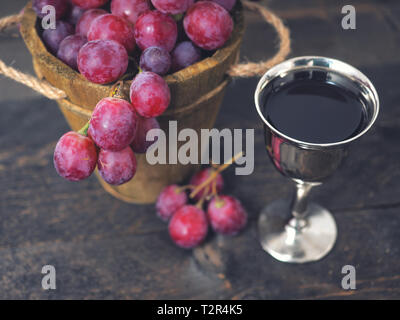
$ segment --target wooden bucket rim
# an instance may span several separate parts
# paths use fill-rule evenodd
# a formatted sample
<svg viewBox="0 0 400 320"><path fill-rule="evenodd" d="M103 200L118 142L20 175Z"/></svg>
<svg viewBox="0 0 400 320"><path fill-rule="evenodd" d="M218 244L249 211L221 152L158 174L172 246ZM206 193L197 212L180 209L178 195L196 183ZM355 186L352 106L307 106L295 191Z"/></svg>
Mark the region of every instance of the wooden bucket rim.
<svg viewBox="0 0 400 320"><path fill-rule="evenodd" d="M228 85L230 81L230 79L228 76L220 85L210 91L206 94L202 96L194 102L188 105L176 110L167 111L159 117L170 117L170 116L182 113L187 113L197 106L201 104L220 92ZM66 99L61 99L63 100L58 101L66 108L70 111L80 116L86 117L86 118L90 119L92 111L79 106Z"/></svg>

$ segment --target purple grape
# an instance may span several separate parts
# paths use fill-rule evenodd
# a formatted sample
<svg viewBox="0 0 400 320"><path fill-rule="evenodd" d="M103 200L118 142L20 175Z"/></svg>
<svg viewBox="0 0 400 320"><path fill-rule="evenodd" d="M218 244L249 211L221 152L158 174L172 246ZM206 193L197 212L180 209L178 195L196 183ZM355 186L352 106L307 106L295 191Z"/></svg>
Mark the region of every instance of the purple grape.
<svg viewBox="0 0 400 320"><path fill-rule="evenodd" d="M145 49L141 55L140 60L140 68L145 71L150 71L160 75L166 74L169 70L171 65L171 57L169 53L165 49L158 47L152 47Z"/></svg>
<svg viewBox="0 0 400 320"><path fill-rule="evenodd" d="M190 40L199 47L206 50L214 50L223 46L231 36L234 25L233 20L228 11L218 4L211 1L199 1L192 5L186 13L183 22L185 31Z"/></svg>
<svg viewBox="0 0 400 320"><path fill-rule="evenodd" d="M57 57L73 69L78 71L77 60L78 54L80 49L87 41L86 37L79 35L71 35L62 40L57 53Z"/></svg>
<svg viewBox="0 0 400 320"><path fill-rule="evenodd" d="M236 0L210 0L220 5L228 11L231 11L234 6L236 2Z"/></svg>
<svg viewBox="0 0 400 320"><path fill-rule="evenodd" d="M85 11L85 9L83 9L77 6L72 6L71 10L69 12L66 16L65 20L70 23L74 25L76 25L79 20Z"/></svg>
<svg viewBox="0 0 400 320"><path fill-rule="evenodd" d="M68 36L73 34L74 32L74 27L70 24L66 22L62 21L57 21L56 24L56 29L48 29L44 30L42 36L43 40L50 51L51 53L56 54L58 50L60 44L62 40Z"/></svg>
<svg viewBox="0 0 400 320"><path fill-rule="evenodd" d="M244 228L246 224L248 219L248 215L246 211L243 207L239 200L231 196L223 195L219 195L218 197L214 197L208 205L207 214L209 219L208 219L212 227L216 232L227 235L234 235Z"/></svg>
<svg viewBox="0 0 400 320"><path fill-rule="evenodd" d="M140 15L146 11L150 10L150 0L111 0L111 13L125 18L133 24L135 24Z"/></svg>
<svg viewBox="0 0 400 320"><path fill-rule="evenodd" d="M187 195L184 189L175 184L165 187L159 195L156 203L157 215L164 221L168 221L173 215L176 211L188 203L188 199Z"/></svg>
<svg viewBox="0 0 400 320"><path fill-rule="evenodd" d="M131 144L135 135L137 127L137 116L131 104L127 101L122 99L108 97L103 99L96 105L91 118L88 133L93 140L100 148L111 151L121 151Z"/></svg>
<svg viewBox="0 0 400 320"><path fill-rule="evenodd" d="M133 80L130 87L130 100L136 112L141 116L147 118L151 118L159 116L164 113L170 104L171 96L170 90L165 80L160 76L152 72L145 71L138 74Z"/></svg>
<svg viewBox="0 0 400 320"><path fill-rule="evenodd" d="M111 40L97 40L95 41L91 41L85 44L80 50L78 56L78 68L80 72L85 78L94 83L103 84L110 83L117 80L124 74L127 69L129 60L128 59L128 55L126 50L122 45L115 41Z"/></svg>
<svg viewBox="0 0 400 320"><path fill-rule="evenodd" d="M68 0L33 0L32 8L36 13L38 17L43 18L48 13L42 13L42 8L48 5L52 5L55 9L56 17L57 20L61 18L67 13L70 6L70 4Z"/></svg>
<svg viewBox="0 0 400 320"><path fill-rule="evenodd" d="M148 118L138 117L137 128L135 136L133 141L131 144L131 146L134 152L139 153L145 153L150 146L158 140L158 137L155 137L155 139L151 141L147 141L146 138L147 133L152 129L160 129L160 126L156 118Z"/></svg>
<svg viewBox="0 0 400 320"><path fill-rule="evenodd" d="M84 35L86 38L92 22L98 17L108 13L104 10L100 9L91 9L84 12L78 21L76 25L76 34Z"/></svg>
<svg viewBox="0 0 400 320"><path fill-rule="evenodd" d="M161 13L160 11L155 10L153 11L149 11L142 13L136 22L134 34L136 42L140 49L144 50L149 47L154 46L161 47L170 52L175 46L177 38L177 25L175 20L170 15Z"/></svg>
<svg viewBox="0 0 400 320"><path fill-rule="evenodd" d="M88 178L95 169L98 158L96 147L94 143L91 139L76 132L70 131L62 136L59 140L55 148L54 155L54 165L58 174L65 179L72 181L79 181Z"/></svg>
<svg viewBox="0 0 400 320"><path fill-rule="evenodd" d="M108 151L101 148L98 159L98 169L100 174L104 181L112 185L120 185L127 182L132 179L136 172L137 164L135 155L130 147L126 147L126 148L120 151Z"/></svg>
<svg viewBox="0 0 400 320"><path fill-rule="evenodd" d="M185 41L178 44L172 53L172 71L178 71L187 67L193 64L201 59L201 50L194 45L191 41Z"/></svg>
<svg viewBox="0 0 400 320"><path fill-rule="evenodd" d="M134 27L129 21L122 17L116 15L110 14L104 14L94 19L90 26L87 36L89 41L100 40L113 40L119 43L124 46L128 53L132 53L136 45L134 37Z"/></svg>

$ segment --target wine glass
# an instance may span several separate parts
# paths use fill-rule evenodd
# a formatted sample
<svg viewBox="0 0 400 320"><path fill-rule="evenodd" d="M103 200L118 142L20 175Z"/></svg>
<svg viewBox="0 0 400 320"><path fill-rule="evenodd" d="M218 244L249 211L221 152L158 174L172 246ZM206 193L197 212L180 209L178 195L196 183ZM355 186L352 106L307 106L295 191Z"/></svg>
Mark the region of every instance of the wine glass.
<svg viewBox="0 0 400 320"><path fill-rule="evenodd" d="M316 261L328 254L334 245L337 235L337 228L334 218L327 209L313 202L308 201L309 195L312 188L319 185L337 169L346 157L349 144L362 136L371 128L377 117L379 110L379 98L373 85L367 77L355 68L341 61L325 57L311 56L290 59L270 69L260 80L255 91L255 104L259 115L264 123L265 142L269 156L277 170L294 181L296 186L296 191L292 199L279 199L266 206L262 211L259 217L258 226L259 240L264 250L280 261L294 263L302 263ZM364 105L364 119L362 124L354 134L344 140L327 143L314 143L298 140L280 131L273 126L264 108L264 104L276 91L270 87L277 87L291 81L298 81L302 76L318 72L325 77L324 81L333 84L338 84L346 90L350 90ZM285 117L292 117L289 112Z"/></svg>

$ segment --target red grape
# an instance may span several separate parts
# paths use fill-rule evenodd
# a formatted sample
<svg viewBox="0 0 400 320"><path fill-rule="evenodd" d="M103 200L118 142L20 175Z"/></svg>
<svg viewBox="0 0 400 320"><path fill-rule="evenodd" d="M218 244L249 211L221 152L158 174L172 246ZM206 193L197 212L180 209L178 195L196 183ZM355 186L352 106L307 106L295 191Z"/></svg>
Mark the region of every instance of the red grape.
<svg viewBox="0 0 400 320"><path fill-rule="evenodd" d="M126 147L126 148L120 151L109 151L102 149L100 151L98 161L98 169L101 176L108 184L115 185L120 185L127 182L133 178L136 172L137 165L136 158L133 152L130 147Z"/></svg>
<svg viewBox="0 0 400 320"><path fill-rule="evenodd" d="M196 187L197 186L201 185L204 181L208 179L214 170L214 169L210 168L206 168L198 172L191 178L190 183L192 185ZM212 191L212 187L211 189L212 183L216 182L216 189L217 193L219 193L223 190L224 182L222 176L219 172L215 180L209 185L210 187L206 195L210 195ZM199 200L204 195L207 188L207 186L200 191L196 194L195 199L195 200Z"/></svg>
<svg viewBox="0 0 400 320"><path fill-rule="evenodd" d="M201 50L195 46L193 44L191 41L185 41L178 44L175 48L172 53L172 71L178 71L187 67L193 64L201 59Z"/></svg>
<svg viewBox="0 0 400 320"><path fill-rule="evenodd" d="M199 1L194 4L187 12L184 19L184 25L185 31L189 38L198 46L206 50L214 50L222 47L229 38L233 29L233 21L227 10L219 5L210 1Z"/></svg>
<svg viewBox="0 0 400 320"><path fill-rule="evenodd" d="M128 55L126 50L122 45L115 41L111 40L96 40L86 43L80 50L78 56L78 68L81 74L90 81L95 83L102 84L113 82L122 76L128 68Z"/></svg>
<svg viewBox="0 0 400 320"><path fill-rule="evenodd" d="M71 10L70 10L65 19L68 22L74 25L76 25L79 20L85 11L85 9L83 9L77 6L72 6Z"/></svg>
<svg viewBox="0 0 400 320"><path fill-rule="evenodd" d="M129 146L133 139L136 132L137 120L137 116L131 104L123 99L114 98L108 97L110 98L102 98L96 106L91 117L88 132L89 135L100 148L111 151L119 151Z"/></svg>
<svg viewBox="0 0 400 320"><path fill-rule="evenodd" d="M208 230L208 223L206 215L203 210L192 205L185 205L179 209L172 217L169 223L169 232L172 239L177 245L183 248L192 248L200 244L205 238L207 234Z"/></svg>
<svg viewBox="0 0 400 320"><path fill-rule="evenodd" d="M166 110L170 102L170 91L168 86L162 77L154 73L145 71L138 74L132 82L130 89L130 97L132 104L136 111L143 117L150 118L159 116Z"/></svg>
<svg viewBox="0 0 400 320"><path fill-rule="evenodd" d="M93 9L85 11L79 20L76 25L76 34L79 34L85 36L86 38L91 24L93 20L102 15L106 14L108 13L104 10L100 9Z"/></svg>
<svg viewBox="0 0 400 320"><path fill-rule="evenodd" d="M104 5L109 1L107 0L71 0L73 4L74 4L84 9L89 9L98 8Z"/></svg>
<svg viewBox="0 0 400 320"><path fill-rule="evenodd" d="M168 51L162 48L156 47L149 47L142 52L140 59L140 68L145 71L150 71L162 75L166 74L169 70L171 66L171 57Z"/></svg>
<svg viewBox="0 0 400 320"><path fill-rule="evenodd" d="M155 137L155 139L151 141L147 141L146 138L147 133L152 129L160 129L160 126L156 118L147 118L139 117L138 115L137 127L135 136L133 141L131 144L131 146L134 152L139 153L145 153L150 146L155 143L158 139L158 137Z"/></svg>
<svg viewBox="0 0 400 320"><path fill-rule="evenodd" d="M151 0L151 1L155 8L164 13L174 14L178 14L183 13L194 3L194 0Z"/></svg>
<svg viewBox="0 0 400 320"><path fill-rule="evenodd" d="M150 9L150 0L112 0L111 5L111 13L123 17L132 23L135 24L140 15Z"/></svg>
<svg viewBox="0 0 400 320"><path fill-rule="evenodd" d="M123 18L112 14L106 14L98 17L93 21L89 29L88 36L88 41L99 40L113 40L119 43L124 46L128 53L130 53L134 50L135 46L134 30L133 26Z"/></svg>
<svg viewBox="0 0 400 320"><path fill-rule="evenodd" d="M168 15L157 11L149 11L142 14L137 21L135 27L135 36L136 42L141 49L144 50L149 47L154 46L161 47L170 52L174 47L176 42L177 36L177 25L174 19Z"/></svg>
<svg viewBox="0 0 400 320"><path fill-rule="evenodd" d="M74 33L74 29L72 25L66 22L62 21L57 21L56 24L56 29L47 29L43 31L42 37L44 42L51 53L56 54L59 48L59 46L62 40L68 36L73 34Z"/></svg>
<svg viewBox="0 0 400 320"><path fill-rule="evenodd" d="M85 179L89 177L95 169L98 157L96 147L94 143L91 139L76 132L70 131L62 136L55 147L54 156L54 165L58 174L65 179L72 181L77 181Z"/></svg>
<svg viewBox="0 0 400 320"><path fill-rule="evenodd" d="M224 234L228 235L232 235L236 234L246 225L247 221L247 213L240 203L240 201L233 197L229 196L219 196L212 199L208 206L207 212L211 225L215 231Z"/></svg>
<svg viewBox="0 0 400 320"><path fill-rule="evenodd" d="M48 14L47 12L43 13L42 12L42 8L49 5L54 7L55 9L56 18L57 20L61 18L68 12L69 6L68 0L33 0L32 7L38 17L42 18Z"/></svg>
<svg viewBox="0 0 400 320"><path fill-rule="evenodd" d="M61 42L57 53L57 57L62 61L75 70L78 70L77 61L78 54L80 49L83 45L87 43L87 39L83 36L79 35L72 35L67 37Z"/></svg>
<svg viewBox="0 0 400 320"><path fill-rule="evenodd" d="M185 191L181 189L178 185L169 185L163 189L158 198L156 203L157 215L164 221L168 221L176 211L182 207L187 203L188 199Z"/></svg>
<svg viewBox="0 0 400 320"><path fill-rule="evenodd" d="M210 0L220 5L228 11L231 11L234 6L236 2L236 0Z"/></svg>

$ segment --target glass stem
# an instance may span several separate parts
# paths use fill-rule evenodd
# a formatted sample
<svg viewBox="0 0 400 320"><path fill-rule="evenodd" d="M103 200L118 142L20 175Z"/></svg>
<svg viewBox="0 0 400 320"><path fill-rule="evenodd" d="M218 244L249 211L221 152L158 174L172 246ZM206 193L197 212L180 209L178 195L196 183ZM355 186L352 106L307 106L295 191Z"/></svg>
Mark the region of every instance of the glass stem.
<svg viewBox="0 0 400 320"><path fill-rule="evenodd" d="M307 213L308 201L309 194L313 186L312 184L306 183L296 183L296 192L295 192L292 200L290 209L293 217L289 222L290 226L298 230L300 230L307 225L306 217Z"/></svg>

